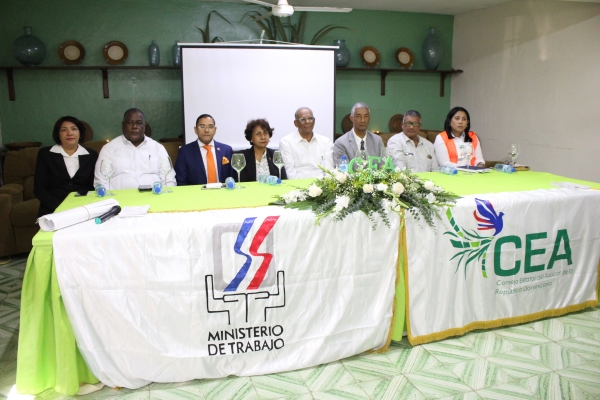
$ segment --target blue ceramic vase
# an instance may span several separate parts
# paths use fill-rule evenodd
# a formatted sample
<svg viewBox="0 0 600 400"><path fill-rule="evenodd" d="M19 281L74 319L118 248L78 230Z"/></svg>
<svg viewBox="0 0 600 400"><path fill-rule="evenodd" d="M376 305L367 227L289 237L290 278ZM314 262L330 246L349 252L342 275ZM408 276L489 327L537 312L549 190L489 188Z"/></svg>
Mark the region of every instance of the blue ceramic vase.
<svg viewBox="0 0 600 400"><path fill-rule="evenodd" d="M436 32L436 28L432 27L428 36L424 42L422 48L422 55L425 69L429 70L433 70L437 69L442 60L443 54L443 49L441 41L438 36Z"/></svg>
<svg viewBox="0 0 600 400"><path fill-rule="evenodd" d="M350 64L351 56L349 49L345 46L345 40L337 39L333 41L334 45L339 47L335 52L335 57L336 67L346 67Z"/></svg>
<svg viewBox="0 0 600 400"><path fill-rule="evenodd" d="M160 51L158 46L154 40L151 41L153 42L149 45L148 49L148 53L149 65L152 66L159 66L160 62Z"/></svg>
<svg viewBox="0 0 600 400"><path fill-rule="evenodd" d="M42 63L46 54L46 49L44 43L38 38L31 34L31 27L24 27L24 35L17 38L13 45L13 53L18 62L26 66L36 66Z"/></svg>
<svg viewBox="0 0 600 400"><path fill-rule="evenodd" d="M176 41L172 48L172 53L173 65L177 67L181 67L181 50L179 46L178 41Z"/></svg>

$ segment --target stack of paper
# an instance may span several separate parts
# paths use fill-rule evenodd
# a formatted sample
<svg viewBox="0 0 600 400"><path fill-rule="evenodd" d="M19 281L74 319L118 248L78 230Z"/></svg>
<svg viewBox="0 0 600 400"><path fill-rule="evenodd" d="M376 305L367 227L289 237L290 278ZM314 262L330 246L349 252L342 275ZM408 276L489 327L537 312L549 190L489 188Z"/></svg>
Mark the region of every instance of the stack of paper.
<svg viewBox="0 0 600 400"><path fill-rule="evenodd" d="M136 217L143 216L147 215L150 205L145 205L141 206L124 206L118 216L122 218L127 217Z"/></svg>

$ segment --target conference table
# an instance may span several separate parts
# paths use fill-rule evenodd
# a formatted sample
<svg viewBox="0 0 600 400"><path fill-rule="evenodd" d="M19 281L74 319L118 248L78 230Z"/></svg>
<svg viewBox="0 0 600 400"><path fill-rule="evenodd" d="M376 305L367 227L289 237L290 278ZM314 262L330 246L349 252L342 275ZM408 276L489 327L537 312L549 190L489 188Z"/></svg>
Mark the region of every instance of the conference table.
<svg viewBox="0 0 600 400"><path fill-rule="evenodd" d="M95 383L99 380L91 371L78 348L73 329L66 311L56 273L53 246L54 232L40 232L33 238L33 248L29 256L23 283L21 303L21 317L17 366L17 389L19 393L38 394L50 388L64 394L76 394L81 383ZM388 312L393 312L388 339L399 341L407 331L413 345L463 333L473 329L498 326L543 318L549 315L559 315L597 304L598 282L593 282L594 298L586 298L571 306L557 306L553 311L529 313L527 317L507 318L485 324L472 323L453 329L439 328L433 334L423 327L423 334L413 333L419 329L420 309L410 310L428 301L421 300L417 292L427 277L416 279L410 277L407 262L432 262L414 255L422 253L421 235L427 236L426 241L443 240L454 233L441 231L451 225L458 235L469 230L458 227L459 213L456 209L454 215L440 211L440 225L435 232L406 213L406 222L398 235L397 272L395 279L395 296ZM493 171L487 174L461 174L452 176L436 173L420 173L421 178L432 181L449 191L469 199L476 199L480 218L482 214L481 201L500 203L506 198L518 198L525 193L531 209L536 207L537 198L560 193L560 201L571 201L569 191L554 188L552 182L568 182L579 185L586 185L595 190L581 191L573 190L574 195L585 192L582 201L593 202L600 188L600 184L562 177L551 174L530 171L506 174ZM198 186L174 187L172 194L155 195L134 190L118 190L116 198L122 207L150 204L150 214L244 209L265 207L278 196L296 188L307 188L313 179L285 181L283 185L271 186L254 182L244 183L245 190L205 190ZM569 243L559 228L555 243L553 256L557 265L563 263L568 274L567 258L571 255L566 253ZM87 197L69 196L56 212L66 210L100 200L91 194ZM592 258L591 272L598 274L598 255L594 253L586 257L586 263ZM483 246L494 239L498 242L503 238L494 236L471 243L471 247ZM504 246L496 244L496 249L505 249L521 239L504 239ZM454 276L462 276L463 267L451 265ZM527 234L527 246L541 234ZM501 298L503 281L498 280L496 294ZM467 265L464 273L466 285L473 284L467 281ZM589 245L599 247L595 237ZM543 253L534 249L531 257ZM497 265L496 272L508 271ZM492 260L488 260L488 275L491 267ZM428 307L444 308L434 303ZM484 194L493 200L482 200ZM323 242L323 247L336 244ZM575 249L575 241L571 238L571 246ZM512 207L521 207L517 201ZM575 235L572 228L567 234ZM484 278L486 278L484 253ZM474 210L467 210L465 216ZM299 213L303 211L288 210Z"/></svg>

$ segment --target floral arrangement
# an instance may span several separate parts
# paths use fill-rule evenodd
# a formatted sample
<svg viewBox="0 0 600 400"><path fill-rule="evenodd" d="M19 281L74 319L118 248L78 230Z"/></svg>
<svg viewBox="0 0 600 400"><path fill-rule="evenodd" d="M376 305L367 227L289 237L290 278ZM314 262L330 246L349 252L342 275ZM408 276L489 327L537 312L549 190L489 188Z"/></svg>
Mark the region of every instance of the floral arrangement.
<svg viewBox="0 0 600 400"><path fill-rule="evenodd" d="M438 206L452 206L460 197L444 190L429 180L424 180L405 169L401 170L379 170L363 169L353 174L336 170L330 171L322 168L326 175L322 178L317 180L306 189L297 189L278 197L275 204L285 204L286 208L310 209L317 215L317 223L326 216L333 215L333 220L342 220L348 215L359 210L365 213L373 223L373 230L376 226L375 214L379 214L386 225L391 226L387 214L390 209L402 216L401 210L404 209L416 216L421 215L429 226L434 228L434 218L440 218Z"/></svg>

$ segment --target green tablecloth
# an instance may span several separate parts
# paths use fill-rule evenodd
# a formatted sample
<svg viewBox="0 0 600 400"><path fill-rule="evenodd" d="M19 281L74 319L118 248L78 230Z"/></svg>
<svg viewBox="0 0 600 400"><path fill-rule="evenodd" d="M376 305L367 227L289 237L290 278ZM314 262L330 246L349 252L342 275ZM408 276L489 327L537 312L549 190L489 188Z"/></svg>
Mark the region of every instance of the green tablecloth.
<svg viewBox="0 0 600 400"><path fill-rule="evenodd" d="M33 239L33 248L30 254L24 278L21 302L21 316L17 370L17 389L19 393L37 394L51 388L62 394L77 394L80 382L94 383L98 381L89 370L77 348L72 329L65 311L57 281L53 260L52 243L53 233L39 232ZM274 200L273 196L284 193L297 187L307 187L312 180L287 181L285 185L272 187L255 183L245 183L246 190L202 190L199 186L173 187L174 194L157 196L147 192L141 194L135 190L118 190L116 198L122 206L151 204L151 212L170 212L263 206ZM461 172L456 177L435 173L421 173L422 178L432 180L446 189L461 195L500 192L511 192L551 188L550 182L565 181L584 184L600 190L600 184L570 179L546 173L524 172L506 174L495 172L473 175ZM398 278L392 340L401 340L405 325L405 298L404 275L401 271ZM74 197L70 195L57 211L68 209L100 200L94 197ZM404 269L404 260L400 251L400 268Z"/></svg>

